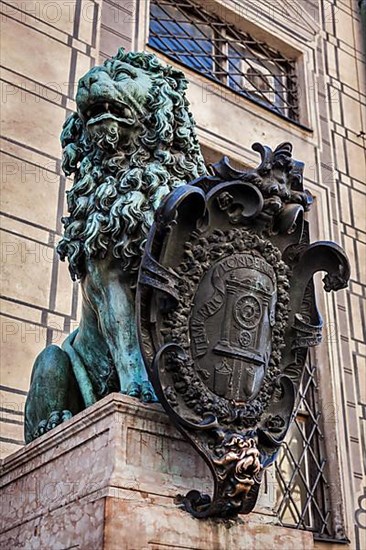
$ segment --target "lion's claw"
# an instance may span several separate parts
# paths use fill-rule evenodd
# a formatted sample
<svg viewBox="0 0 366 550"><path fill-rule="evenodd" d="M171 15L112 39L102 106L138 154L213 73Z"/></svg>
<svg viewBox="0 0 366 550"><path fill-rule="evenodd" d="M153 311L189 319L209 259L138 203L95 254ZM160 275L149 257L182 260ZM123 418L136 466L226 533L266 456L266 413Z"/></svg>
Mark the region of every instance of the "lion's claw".
<svg viewBox="0 0 366 550"><path fill-rule="evenodd" d="M36 437L37 437L46 433L47 429L47 420L42 420L39 424L36 433Z"/></svg>
<svg viewBox="0 0 366 550"><path fill-rule="evenodd" d="M47 420L41 420L38 425L35 435L35 438L40 436L46 433L59 425L63 422L71 418L72 418L72 413L68 410L63 410L61 411L53 411Z"/></svg>
<svg viewBox="0 0 366 550"><path fill-rule="evenodd" d="M48 431L54 428L59 424L61 423L61 413L58 411L53 411L49 417L46 428L46 431Z"/></svg>
<svg viewBox="0 0 366 550"><path fill-rule="evenodd" d="M157 402L158 400L151 384L149 381L144 381L141 385L141 400L144 402Z"/></svg>
<svg viewBox="0 0 366 550"><path fill-rule="evenodd" d="M133 382L129 384L129 385L126 392L127 395L133 397L138 397L140 396L141 388L139 384L135 382Z"/></svg>
<svg viewBox="0 0 366 550"><path fill-rule="evenodd" d="M152 386L149 381L143 381L141 384L136 382L130 383L126 390L121 392L126 395L140 399L144 403L154 402L158 401L156 397Z"/></svg>

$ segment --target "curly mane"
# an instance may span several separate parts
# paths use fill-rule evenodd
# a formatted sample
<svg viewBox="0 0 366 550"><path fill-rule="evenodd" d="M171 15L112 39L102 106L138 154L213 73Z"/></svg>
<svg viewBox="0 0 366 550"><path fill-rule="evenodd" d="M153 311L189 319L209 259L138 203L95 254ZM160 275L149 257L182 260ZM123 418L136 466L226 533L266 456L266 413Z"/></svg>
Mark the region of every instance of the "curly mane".
<svg viewBox="0 0 366 550"><path fill-rule="evenodd" d="M110 252L121 261L122 268L130 273L137 272L148 232L152 224L155 212L162 200L172 189L189 182L205 173L206 169L195 132L193 118L188 109L189 104L185 94L187 83L183 73L170 66L163 66L153 54L126 52L121 48L115 58L105 61L103 69L113 76L114 65L121 61L148 72L152 82L143 111L141 133L135 138L131 138L122 151L117 148L108 153L101 150L87 131L78 113L73 113L65 122L61 136L63 151L63 169L67 176L74 173L74 183L67 195L69 216L61 219L64 225L64 235L57 248L62 260L68 259L70 272L73 279L82 278L85 273L85 259L90 258L103 258Z"/></svg>

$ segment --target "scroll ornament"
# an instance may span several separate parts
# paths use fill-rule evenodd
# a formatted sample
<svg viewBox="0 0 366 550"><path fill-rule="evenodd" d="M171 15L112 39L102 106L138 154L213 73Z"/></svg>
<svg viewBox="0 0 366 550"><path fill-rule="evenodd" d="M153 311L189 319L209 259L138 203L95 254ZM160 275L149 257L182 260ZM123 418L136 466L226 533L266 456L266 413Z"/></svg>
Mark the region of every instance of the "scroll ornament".
<svg viewBox="0 0 366 550"><path fill-rule="evenodd" d="M349 263L343 250L333 242L310 243L308 222L303 217L312 205L312 196L303 187L303 163L293 160L291 143L282 143L274 151L257 143L252 148L261 154L261 164L254 170L238 171L231 167L227 158L211 167L211 173L175 190L168 195L157 212L150 232L139 272L137 300L139 339L150 380L160 401L173 423L191 443L210 467L214 481L213 497L191 490L180 502L196 518L214 516L227 518L253 511L265 468L273 463L289 428L308 348L321 342L322 320L316 305L312 275L325 270L324 287L327 292L346 288L350 273Z"/></svg>

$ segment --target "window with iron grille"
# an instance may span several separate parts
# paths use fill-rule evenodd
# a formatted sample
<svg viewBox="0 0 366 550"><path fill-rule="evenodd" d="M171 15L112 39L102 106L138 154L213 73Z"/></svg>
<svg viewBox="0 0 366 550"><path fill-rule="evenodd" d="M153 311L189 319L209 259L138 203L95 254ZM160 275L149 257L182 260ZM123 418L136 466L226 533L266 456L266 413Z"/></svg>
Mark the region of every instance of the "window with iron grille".
<svg viewBox="0 0 366 550"><path fill-rule="evenodd" d="M221 83L235 92L252 100L293 121L299 121L298 108L296 64L295 59L289 59L279 52L232 25L207 12L204 7L204 3L200 6L189 0L150 0L150 22L149 45L171 58L217 82Z"/></svg>
<svg viewBox="0 0 366 550"><path fill-rule="evenodd" d="M294 415L295 417L286 440L281 449L280 454L275 464L275 474L277 483L276 512L279 523L284 526L313 531L318 538L333 539L335 535L334 531L330 495L330 487L327 475L327 462L324 451L323 416L319 408L318 399L318 389L316 377L316 367L311 355L309 354L302 380L298 403Z"/></svg>

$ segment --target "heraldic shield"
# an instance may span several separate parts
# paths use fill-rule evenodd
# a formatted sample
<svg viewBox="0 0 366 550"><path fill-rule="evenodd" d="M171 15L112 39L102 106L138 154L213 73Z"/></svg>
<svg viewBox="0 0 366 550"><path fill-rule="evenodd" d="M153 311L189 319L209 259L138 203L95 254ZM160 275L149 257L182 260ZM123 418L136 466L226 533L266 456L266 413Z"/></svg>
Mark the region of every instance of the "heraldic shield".
<svg viewBox="0 0 366 550"><path fill-rule="evenodd" d="M273 462L289 427L308 348L321 342L322 320L316 306L312 274L325 270L324 286L326 291L343 289L347 286L350 273L348 261L341 247L328 241L310 244L308 224L303 215L311 207L312 197L303 187L303 164L292 159L292 145L285 143L273 150L255 143L253 149L262 155L259 168L241 172L232 168L226 158L211 167L211 173L170 193L156 214L155 222L149 234L139 273L137 304L140 343L149 376L160 402L174 424L194 446L209 465L214 479L213 497L192 490L178 502L197 518L213 516L226 518L251 511L255 505L264 469Z"/></svg>

